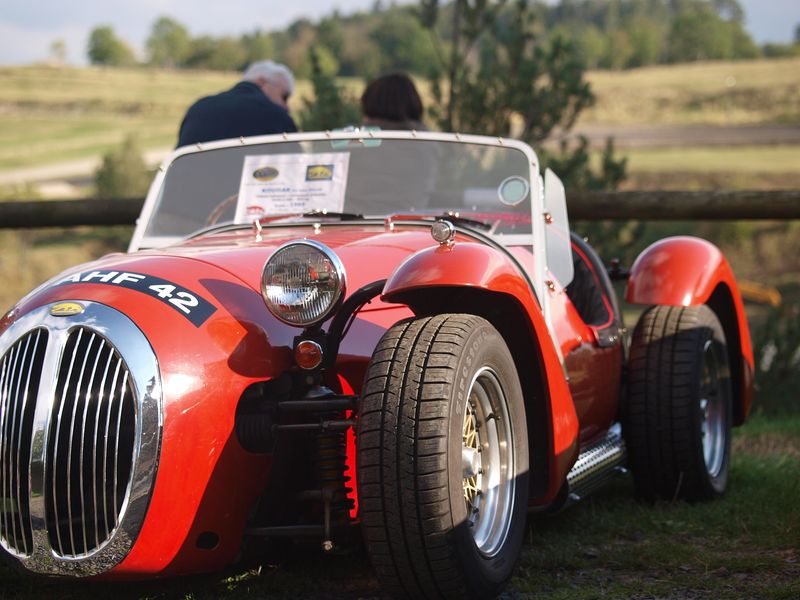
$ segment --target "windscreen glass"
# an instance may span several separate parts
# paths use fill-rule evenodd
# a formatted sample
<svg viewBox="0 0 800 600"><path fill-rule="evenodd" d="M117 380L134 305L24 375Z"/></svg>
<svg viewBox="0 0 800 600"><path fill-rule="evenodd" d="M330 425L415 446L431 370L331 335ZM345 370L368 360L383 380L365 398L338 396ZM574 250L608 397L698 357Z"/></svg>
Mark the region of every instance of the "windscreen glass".
<svg viewBox="0 0 800 600"><path fill-rule="evenodd" d="M208 226L227 223L278 220L314 211L360 214L367 217L415 213L439 215L450 211L485 224L491 234L531 234L531 167L529 158L520 150L503 146L415 139L325 139L236 146L195 152L177 157L169 167L145 232L147 238L182 237Z"/></svg>

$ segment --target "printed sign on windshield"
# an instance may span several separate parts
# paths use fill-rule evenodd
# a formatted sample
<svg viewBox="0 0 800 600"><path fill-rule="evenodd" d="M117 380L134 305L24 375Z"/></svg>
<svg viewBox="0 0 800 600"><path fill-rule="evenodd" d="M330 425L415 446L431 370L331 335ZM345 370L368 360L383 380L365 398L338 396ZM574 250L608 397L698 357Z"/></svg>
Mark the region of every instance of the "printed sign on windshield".
<svg viewBox="0 0 800 600"><path fill-rule="evenodd" d="M333 153L301 154L249 155L245 157L238 197L235 219L236 223L248 223L266 216L300 214L317 210L335 212L343 212L349 162L349 153Z"/></svg>

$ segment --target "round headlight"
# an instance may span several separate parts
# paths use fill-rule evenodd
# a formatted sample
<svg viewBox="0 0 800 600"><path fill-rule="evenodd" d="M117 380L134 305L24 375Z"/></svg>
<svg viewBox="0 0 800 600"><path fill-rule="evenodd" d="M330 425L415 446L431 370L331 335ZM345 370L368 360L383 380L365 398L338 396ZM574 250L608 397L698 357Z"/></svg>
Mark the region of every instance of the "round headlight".
<svg viewBox="0 0 800 600"><path fill-rule="evenodd" d="M332 250L320 243L307 240L291 242L280 247L267 261L262 272L261 287L264 300L271 313L277 318L287 324L305 327L322 321L337 307L345 292L345 271L341 262Z"/></svg>

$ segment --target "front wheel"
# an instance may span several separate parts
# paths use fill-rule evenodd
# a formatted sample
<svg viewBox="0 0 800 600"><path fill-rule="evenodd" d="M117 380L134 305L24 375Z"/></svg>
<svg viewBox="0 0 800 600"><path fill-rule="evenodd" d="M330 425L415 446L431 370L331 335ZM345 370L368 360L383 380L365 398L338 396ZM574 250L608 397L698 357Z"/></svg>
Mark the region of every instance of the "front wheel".
<svg viewBox="0 0 800 600"><path fill-rule="evenodd" d="M378 345L369 366L360 403L357 427L357 477L362 527L371 561L385 590L398 598L480 598L496 596L509 579L522 543L526 515L528 476L527 434L522 392L513 359L500 334L486 320L472 315L452 314L403 321L386 332Z"/></svg>
<svg viewBox="0 0 800 600"><path fill-rule="evenodd" d="M645 498L704 500L718 496L726 490L730 460L730 435L732 408L732 397L727 345L722 327L715 313L706 306L683 307L653 306L643 314L633 334L630 353L628 391L623 416L623 428L637 490Z"/></svg>

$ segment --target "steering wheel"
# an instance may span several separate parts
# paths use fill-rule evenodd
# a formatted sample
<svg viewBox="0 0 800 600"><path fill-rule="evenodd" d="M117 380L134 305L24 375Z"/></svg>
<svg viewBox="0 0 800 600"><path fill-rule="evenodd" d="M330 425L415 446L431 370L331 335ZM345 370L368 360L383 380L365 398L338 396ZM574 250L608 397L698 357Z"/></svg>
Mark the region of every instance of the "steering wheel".
<svg viewBox="0 0 800 600"><path fill-rule="evenodd" d="M235 203L238 197L238 194L233 194L220 202L215 207L206 220L205 226L211 226L216 224L224 213L231 205Z"/></svg>

